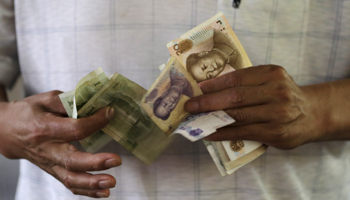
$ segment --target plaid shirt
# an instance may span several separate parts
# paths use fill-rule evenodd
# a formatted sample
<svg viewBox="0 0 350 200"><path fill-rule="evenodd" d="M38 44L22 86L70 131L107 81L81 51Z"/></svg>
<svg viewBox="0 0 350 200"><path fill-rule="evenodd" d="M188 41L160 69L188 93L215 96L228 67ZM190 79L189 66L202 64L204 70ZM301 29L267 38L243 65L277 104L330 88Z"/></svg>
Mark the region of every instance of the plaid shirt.
<svg viewBox="0 0 350 200"><path fill-rule="evenodd" d="M293 1L273 0L269 1L249 0L242 1L238 9L232 8L232 0L148 0L144 1L120 0L59 0L41 1L37 0L15 1L14 12L11 0L5 0L0 3L1 28L0 33L0 82L10 87L18 74L17 51L27 96L55 89L66 91L73 89L80 78L98 67L102 67L107 74L118 72L146 88L150 87L160 73L157 67L169 58L166 44L220 11L224 12L254 65L271 63L283 66L299 85L310 84L347 78L350 73L350 0L325 1L315 0L297 0ZM350 142L327 142L307 144L293 150L285 151L269 148L265 154L239 170L230 176L222 178L203 144L199 142L192 143L181 137L177 137L170 147L153 165L147 166L120 146L108 146L105 150L117 151L123 160L123 166L105 171L117 177L117 188L111 190L111 199L261 199L350 199ZM21 163L21 173L18 184L17 199L89 199L86 197L74 196L58 181L24 159ZM12 15L16 16L16 36L14 27ZM14 47L17 37L18 52Z"/></svg>

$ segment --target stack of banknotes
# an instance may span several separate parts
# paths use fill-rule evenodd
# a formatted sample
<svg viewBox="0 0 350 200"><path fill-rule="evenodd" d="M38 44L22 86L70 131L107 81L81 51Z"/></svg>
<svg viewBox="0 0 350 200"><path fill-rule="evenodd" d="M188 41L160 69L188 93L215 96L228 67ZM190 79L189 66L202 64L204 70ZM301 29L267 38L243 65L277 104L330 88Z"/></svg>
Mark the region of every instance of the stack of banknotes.
<svg viewBox="0 0 350 200"><path fill-rule="evenodd" d="M251 66L250 60L223 14L219 13L210 19L176 39L167 44L171 57L168 62L160 67L162 71L160 75L148 91L120 74L116 73L108 78L100 67L81 79L74 90L60 94L60 98L69 116L73 118L86 117L91 115L101 108L108 106L113 106L117 113L107 126L100 131L80 141L84 149L89 152L96 152L111 141L115 140L145 163L150 164L162 153L170 142L173 134L180 134L191 141L197 141L215 132L219 128L226 126L235 122L227 113L222 110L192 115L184 111L184 103L191 98L203 94L201 90L197 84L202 81L216 77L235 70ZM240 140L212 142L203 140L213 160L222 176L231 174L239 168L253 160L265 152L267 146L259 142Z"/></svg>

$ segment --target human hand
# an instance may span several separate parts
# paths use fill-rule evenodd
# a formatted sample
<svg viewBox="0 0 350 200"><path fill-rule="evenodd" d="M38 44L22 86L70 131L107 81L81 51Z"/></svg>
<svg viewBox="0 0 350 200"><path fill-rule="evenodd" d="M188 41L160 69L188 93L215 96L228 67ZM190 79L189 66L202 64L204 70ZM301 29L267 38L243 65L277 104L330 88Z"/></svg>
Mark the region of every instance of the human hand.
<svg viewBox="0 0 350 200"><path fill-rule="evenodd" d="M198 113L216 110L225 110L236 122L231 125L220 129L215 133L205 139L214 141L223 140L250 140L259 141L271 146L282 149L291 149L306 143L318 140L326 130L324 120L319 116L323 115L322 110L318 106L322 103L323 99L316 95L310 88L297 86L293 80L282 67L273 65L263 65L265 66L251 67L235 71L216 78L199 83L204 95L196 97L188 101L185 105L185 110L192 113Z"/></svg>
<svg viewBox="0 0 350 200"><path fill-rule="evenodd" d="M58 96L62 92L56 91L51 92L35 95L16 102L0 102L0 108L1 112L0 119L0 151L5 157L13 159L22 158L27 159L59 180L70 190L75 194L93 197L108 197L110 193L109 188L115 187L116 181L114 177L106 174L99 174L93 175L86 172L104 170L121 165L121 159L117 154L107 153L92 154L78 151L74 146L69 143L71 141L80 140L101 129L109 123L114 114L114 110L108 107L100 110L93 115L85 118L76 119L66 118L66 112Z"/></svg>

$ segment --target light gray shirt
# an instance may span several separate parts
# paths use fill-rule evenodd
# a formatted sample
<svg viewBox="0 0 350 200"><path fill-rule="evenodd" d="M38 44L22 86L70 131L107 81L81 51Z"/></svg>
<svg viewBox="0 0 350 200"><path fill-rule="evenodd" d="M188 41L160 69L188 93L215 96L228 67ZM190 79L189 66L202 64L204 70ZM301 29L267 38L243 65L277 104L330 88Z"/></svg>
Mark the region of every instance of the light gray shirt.
<svg viewBox="0 0 350 200"><path fill-rule="evenodd" d="M15 49L13 24L8 23L15 14L19 61L27 96L55 89L66 91L73 89L80 78L99 67L103 68L108 74L118 72L148 89L160 73L157 67L169 58L166 44L221 11L225 14L254 65L271 63L283 66L299 85L310 84L347 78L350 72L350 0L322 1L318 0L272 1L243 0L239 9L231 8L232 0L147 0L143 1L121 0L52 0L48 1L30 0L15 0L15 11L10 0L0 2L1 27L0 32L0 83L10 86L18 73ZM324 142L307 144L293 150L283 151L270 147L265 154L226 178L221 177L202 142L190 142L180 136L173 143L154 164L147 166L120 146L112 146L105 148L119 153L123 160L123 166L105 171L117 177L117 187L111 190L111 199L262 199L326 199L350 199L350 142ZM17 199L89 199L86 197L75 196L55 179L27 161L22 159L17 194Z"/></svg>

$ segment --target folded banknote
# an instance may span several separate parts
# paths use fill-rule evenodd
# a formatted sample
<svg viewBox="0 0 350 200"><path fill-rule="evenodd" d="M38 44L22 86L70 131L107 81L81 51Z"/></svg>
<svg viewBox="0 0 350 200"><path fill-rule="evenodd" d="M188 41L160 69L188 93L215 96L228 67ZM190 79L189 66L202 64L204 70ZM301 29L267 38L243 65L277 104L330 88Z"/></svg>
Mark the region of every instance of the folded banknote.
<svg viewBox="0 0 350 200"><path fill-rule="evenodd" d="M224 15L221 13L218 14L167 44L167 47L173 57L175 57L197 82L201 82L240 69L248 67L252 65L245 51ZM204 142L219 171L222 175L231 174L240 167L253 160L265 152L267 146L257 142L240 140L238 141ZM233 146L241 146L241 149L234 149Z"/></svg>
<svg viewBox="0 0 350 200"><path fill-rule="evenodd" d="M69 117L77 119L78 110L86 104L92 97L94 95L106 84L109 80L101 68L99 68L83 77L78 83L75 90L74 90L60 94L59 96L64 107ZM114 139L103 133L103 131L99 131L79 141L85 150L92 153L96 152L108 143Z"/></svg>

